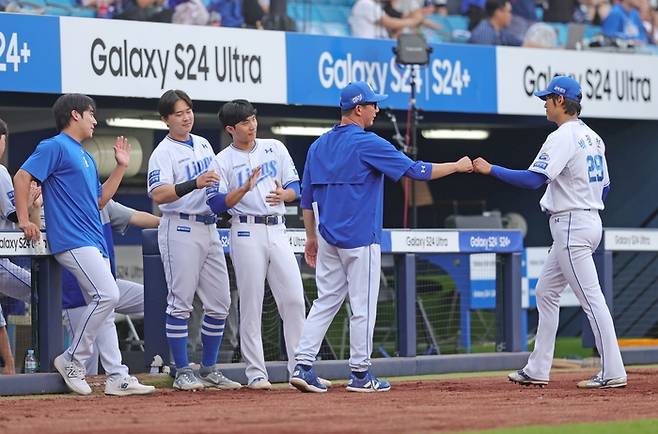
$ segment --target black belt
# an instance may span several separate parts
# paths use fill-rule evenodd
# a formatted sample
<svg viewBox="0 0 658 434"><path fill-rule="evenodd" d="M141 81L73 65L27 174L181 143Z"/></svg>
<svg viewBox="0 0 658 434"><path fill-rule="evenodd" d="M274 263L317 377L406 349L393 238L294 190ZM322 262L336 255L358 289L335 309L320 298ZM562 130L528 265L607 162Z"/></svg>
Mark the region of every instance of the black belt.
<svg viewBox="0 0 658 434"><path fill-rule="evenodd" d="M208 225L215 224L217 220L216 216L212 214L208 215L192 215L184 213L179 213L179 218L185 220L191 220Z"/></svg>
<svg viewBox="0 0 658 434"><path fill-rule="evenodd" d="M276 215L258 216L252 216L240 215L238 217L240 223L250 223L270 225L276 225L285 223L285 217Z"/></svg>

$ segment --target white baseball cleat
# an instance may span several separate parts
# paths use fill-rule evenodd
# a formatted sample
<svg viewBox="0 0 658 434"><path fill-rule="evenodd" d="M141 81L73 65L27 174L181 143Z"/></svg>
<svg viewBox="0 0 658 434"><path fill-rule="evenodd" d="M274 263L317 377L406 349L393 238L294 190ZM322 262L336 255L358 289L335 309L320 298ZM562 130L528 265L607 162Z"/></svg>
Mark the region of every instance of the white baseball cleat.
<svg viewBox="0 0 658 434"><path fill-rule="evenodd" d="M122 396L135 395L145 395L155 393L155 387L150 385L144 385L139 382L135 376L126 376L124 377L109 377L106 382L105 391L106 395Z"/></svg>
<svg viewBox="0 0 658 434"><path fill-rule="evenodd" d="M616 388L625 387L627 384L627 377L621 377L604 380L598 375L596 375L590 379L581 381L576 386L581 389L597 389Z"/></svg>
<svg viewBox="0 0 658 434"><path fill-rule="evenodd" d="M224 390L232 390L239 389L243 386L241 384L232 380L228 378L215 366L210 369L200 368L198 377L202 384L207 387L212 387Z"/></svg>
<svg viewBox="0 0 658 434"><path fill-rule="evenodd" d="M85 380L85 373L86 375L85 367L74 361L68 361L63 353L54 359L54 366L63 378L69 389L74 392L81 395L87 395L91 394L91 388Z"/></svg>
<svg viewBox="0 0 658 434"><path fill-rule="evenodd" d="M533 385L534 386L543 387L548 384L548 380L541 380L533 378L529 376L521 369L521 370L508 374L509 381L525 386Z"/></svg>
<svg viewBox="0 0 658 434"><path fill-rule="evenodd" d="M272 384L266 379L262 377L257 377L246 386L250 389L257 390L271 390L272 388Z"/></svg>

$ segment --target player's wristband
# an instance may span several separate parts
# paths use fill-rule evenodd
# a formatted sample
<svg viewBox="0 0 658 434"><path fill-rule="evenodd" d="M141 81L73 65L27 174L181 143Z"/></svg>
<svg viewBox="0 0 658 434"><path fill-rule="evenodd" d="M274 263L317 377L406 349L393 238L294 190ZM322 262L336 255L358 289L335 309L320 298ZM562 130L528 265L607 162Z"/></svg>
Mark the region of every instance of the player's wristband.
<svg viewBox="0 0 658 434"><path fill-rule="evenodd" d="M184 196L189 193L197 189L196 180L197 179L193 179L193 180L188 181L177 184L175 184L175 192L176 194L179 198Z"/></svg>

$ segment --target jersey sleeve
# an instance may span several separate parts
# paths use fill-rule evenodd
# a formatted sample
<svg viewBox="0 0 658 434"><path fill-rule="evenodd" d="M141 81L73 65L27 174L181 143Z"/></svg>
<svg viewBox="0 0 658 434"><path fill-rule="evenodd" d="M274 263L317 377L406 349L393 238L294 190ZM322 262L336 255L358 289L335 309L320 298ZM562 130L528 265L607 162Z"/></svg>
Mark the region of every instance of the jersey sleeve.
<svg viewBox="0 0 658 434"><path fill-rule="evenodd" d="M0 211L4 217L6 217L15 211L14 190L12 181L10 175L5 167L0 165L0 205L1 209Z"/></svg>
<svg viewBox="0 0 658 434"><path fill-rule="evenodd" d="M604 155L605 154L602 154L603 158L603 169L604 173L603 182L603 186L606 187L610 185L611 181L609 176L608 167L607 161Z"/></svg>
<svg viewBox="0 0 658 434"><path fill-rule="evenodd" d="M388 177L396 181L400 179L408 169L414 165L414 161L398 150L390 143L384 139L374 134L369 134L367 139L360 145L360 157L363 162L381 172Z"/></svg>
<svg viewBox="0 0 658 434"><path fill-rule="evenodd" d="M167 152L161 150L157 153L157 147L150 157L148 166L147 189L149 196L154 189L162 185L173 184L174 177L173 168L173 163Z"/></svg>
<svg viewBox="0 0 658 434"><path fill-rule="evenodd" d="M281 182L282 186L285 188L291 183L300 180L299 175L292 159L286 146L282 143L278 141L278 145L280 152Z"/></svg>
<svg viewBox="0 0 658 434"><path fill-rule="evenodd" d="M563 170L573 155L574 149L574 144L569 140L562 139L562 136L554 133L549 136L532 163L528 170L545 175L549 182L556 178Z"/></svg>
<svg viewBox="0 0 658 434"><path fill-rule="evenodd" d="M21 168L31 174L33 177L42 182L52 173L53 173L61 156L61 148L57 141L51 139L42 141L35 150L22 165Z"/></svg>
<svg viewBox="0 0 658 434"><path fill-rule="evenodd" d="M123 235L127 231L130 220L137 210L123 205L112 200L110 200L106 205L112 229L117 232Z"/></svg>

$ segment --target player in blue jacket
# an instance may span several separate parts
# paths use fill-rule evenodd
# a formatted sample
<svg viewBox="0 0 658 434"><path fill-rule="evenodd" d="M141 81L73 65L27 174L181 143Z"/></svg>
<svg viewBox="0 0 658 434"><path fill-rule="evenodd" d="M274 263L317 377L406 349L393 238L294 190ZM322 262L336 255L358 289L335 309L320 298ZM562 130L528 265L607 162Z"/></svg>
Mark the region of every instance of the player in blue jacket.
<svg viewBox="0 0 658 434"><path fill-rule="evenodd" d="M396 181L405 176L418 180L437 179L456 172L472 172L472 161L466 156L456 162L438 164L411 160L386 140L364 129L372 126L379 110L378 103L386 99L388 95L378 94L365 82L353 82L343 89L340 100L341 122L316 140L309 149L303 175L301 203L307 237L305 255L307 263L316 269L316 279L318 295L304 324L304 330L295 354L296 363L291 383L302 392L326 392L327 388L319 380L312 367L324 336L335 315L348 294L352 311L350 319L350 377L346 390L358 392L376 392L390 390L390 384L369 372L381 269L380 244L383 221L383 197L384 175ZM317 205L319 224L316 233L316 219L312 207L314 201Z"/></svg>

